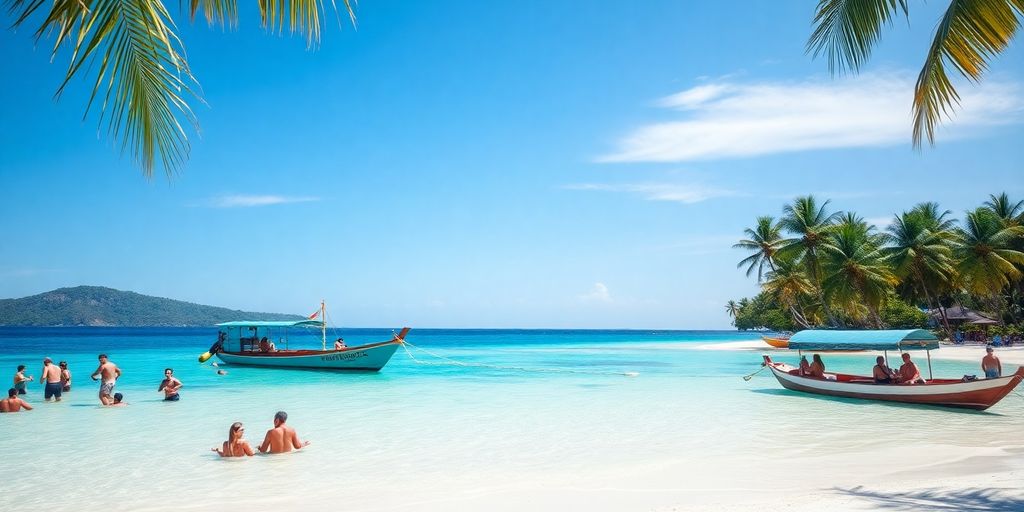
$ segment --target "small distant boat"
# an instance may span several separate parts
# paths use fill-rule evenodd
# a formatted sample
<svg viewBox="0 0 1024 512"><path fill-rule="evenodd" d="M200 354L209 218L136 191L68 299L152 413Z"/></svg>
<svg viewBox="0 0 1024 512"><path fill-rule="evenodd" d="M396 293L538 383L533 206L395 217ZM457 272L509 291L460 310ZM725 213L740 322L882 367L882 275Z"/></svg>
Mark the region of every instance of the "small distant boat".
<svg viewBox="0 0 1024 512"><path fill-rule="evenodd" d="M761 336L762 340L769 345L775 348L788 348L790 336L783 335L781 336Z"/></svg>
<svg viewBox="0 0 1024 512"><path fill-rule="evenodd" d="M769 368L782 386L790 390L831 396L966 408L984 410L994 405L1013 390L1024 378L1024 366L1009 376L989 379L933 379L931 375L930 350L939 348L938 339L928 331L920 330L899 331L802 331L791 338L789 345L790 350L831 351L858 350L901 350L922 349L928 351L928 378L925 382L911 385L889 384L876 384L872 376L827 373L825 379L801 375L799 369L784 363L773 361L769 355L763 355L764 365Z"/></svg>
<svg viewBox="0 0 1024 512"><path fill-rule="evenodd" d="M321 305L320 320L280 321L235 321L216 324L219 329L218 339L208 351L198 358L203 363L215 355L225 363L253 366L365 371L378 371L388 363L394 353L403 343L411 328L405 327L390 340L335 350L327 350L326 325L323 303ZM289 329L308 329L319 328L321 332L321 350L289 349Z"/></svg>

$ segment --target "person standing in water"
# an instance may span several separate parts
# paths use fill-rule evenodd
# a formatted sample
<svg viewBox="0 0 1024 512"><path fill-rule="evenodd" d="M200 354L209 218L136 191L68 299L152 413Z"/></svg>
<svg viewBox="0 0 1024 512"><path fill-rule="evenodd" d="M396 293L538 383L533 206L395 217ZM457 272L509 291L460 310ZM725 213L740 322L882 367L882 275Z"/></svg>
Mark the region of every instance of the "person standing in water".
<svg viewBox="0 0 1024 512"><path fill-rule="evenodd" d="M33 410L31 406L18 396L18 390L12 388L8 390L8 398L0 400L0 413L13 413L18 412L23 408L26 410Z"/></svg>
<svg viewBox="0 0 1024 512"><path fill-rule="evenodd" d="M52 398L56 401L61 401L61 396L63 389L61 375L61 371L53 362L51 358L47 357L43 361L43 366L40 383L44 385L44 399L49 402Z"/></svg>
<svg viewBox="0 0 1024 512"><path fill-rule="evenodd" d="M298 450L310 444L310 441L300 441L295 430L286 424L287 418L287 413L283 411L278 411L274 417L274 428L267 431L265 438L263 442L258 449L261 453L284 453L292 451L292 449Z"/></svg>
<svg viewBox="0 0 1024 512"><path fill-rule="evenodd" d="M244 432L244 428L242 422L235 422L230 426L228 440L224 442L221 448L212 448L210 449L222 457L234 457L253 456L254 452L249 442L243 438Z"/></svg>
<svg viewBox="0 0 1024 512"><path fill-rule="evenodd" d="M98 356L99 366L91 375L92 380L97 380L97 376L101 376L101 384L99 394L99 399L103 405L112 405L114 402L114 388L116 381L122 374L121 370L112 362L110 362L106 354L101 354Z"/></svg>
<svg viewBox="0 0 1024 512"><path fill-rule="evenodd" d="M25 377L24 372L26 368L25 365L19 365L13 379L14 384L14 388L17 392L17 394L22 395L26 394L27 383L34 381L34 377L30 376Z"/></svg>
<svg viewBox="0 0 1024 512"><path fill-rule="evenodd" d="M986 347L986 351L987 353L982 360L981 365L983 371L987 379L996 378L1001 377L1002 372L1001 363L998 357L994 355L994 350L991 345Z"/></svg>
<svg viewBox="0 0 1024 512"><path fill-rule="evenodd" d="M61 373L61 377L62 391L67 392L71 390L71 375L66 361L60 361L59 366Z"/></svg>
<svg viewBox="0 0 1024 512"><path fill-rule="evenodd" d="M180 398L178 392L183 385L180 380L174 377L172 368L165 368L165 378L158 387L158 392L162 390L165 394L164 401L178 401Z"/></svg>

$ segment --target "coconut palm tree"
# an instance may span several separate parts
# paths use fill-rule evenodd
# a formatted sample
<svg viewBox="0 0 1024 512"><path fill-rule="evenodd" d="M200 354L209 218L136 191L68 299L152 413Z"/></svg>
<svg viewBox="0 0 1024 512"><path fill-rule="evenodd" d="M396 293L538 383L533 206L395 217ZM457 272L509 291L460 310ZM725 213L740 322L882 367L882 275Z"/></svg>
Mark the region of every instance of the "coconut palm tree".
<svg viewBox="0 0 1024 512"><path fill-rule="evenodd" d="M959 102L959 96L947 72L947 65L952 65L957 72L973 82L979 82L991 61L1006 49L1013 38L1024 14L1024 0L951 0L937 26L914 89L912 142L915 148L920 148L924 136L933 145L935 127ZM859 71L869 58L873 47L879 39L883 26L891 23L899 14L908 15L908 0L819 0L814 20L814 29L807 43L807 51L815 57L826 54L830 72Z"/></svg>
<svg viewBox="0 0 1024 512"><path fill-rule="evenodd" d="M793 257L781 257L776 262L775 267L766 274L766 280L762 286L763 291L776 296L780 302L788 308L794 321L803 328L809 328L812 322L806 316L801 305L804 298L812 296L815 292L815 288L808 278L804 267Z"/></svg>
<svg viewBox="0 0 1024 512"><path fill-rule="evenodd" d="M140 0L128 2L119 0L2 0L16 28L27 27L34 31L37 42L53 36L52 59L65 49L71 55L69 67L56 93L58 99L75 75L84 74L94 76L91 95L86 108L86 116L94 102L100 103L99 123L107 126L108 133L120 142L122 151L128 149L146 176L150 178L158 161L169 177L187 160L190 147L183 124L198 126L189 102L201 101L196 92L197 84L185 57L185 49L172 15L162 0ZM303 33L310 48L319 43L322 15L325 11L323 0L258 0L262 26L269 32L281 31L286 24L291 32ZM201 12L209 24L237 25L238 0L188 0L188 14L191 21ZM354 24L353 0L341 0Z"/></svg>
<svg viewBox="0 0 1024 512"><path fill-rule="evenodd" d="M1024 234L1024 227L1018 226L1004 227L999 217L989 209L979 208L973 211L967 212L962 227L957 229L953 248L964 287L970 293L982 299L998 314L1000 322L1002 322L1002 302L1000 295L1004 288L1021 278L1022 274L1016 265L1024 265L1024 253L1011 248L1012 244Z"/></svg>
<svg viewBox="0 0 1024 512"><path fill-rule="evenodd" d="M744 231L748 238L742 239L732 247L753 251L753 253L739 262L737 268L747 266L746 275L750 276L756 267L759 284L762 280L765 265L774 271L774 261L782 240L780 227L771 216L762 216L757 218L755 229L747 228Z"/></svg>
<svg viewBox="0 0 1024 512"><path fill-rule="evenodd" d="M887 246L882 249L896 276L902 280L911 282L913 286L923 294L930 309L939 311L938 304L933 298L926 276L950 276L954 273L949 231L933 231L928 227L938 224L933 218L919 212L910 211L896 216L887 228L883 240ZM951 334L947 319L942 315L943 324L948 336Z"/></svg>
<svg viewBox="0 0 1024 512"><path fill-rule="evenodd" d="M799 260L803 263L810 277L823 311L831 326L837 324L835 317L831 312L822 292L822 285L819 256L820 248L826 241L830 229L840 212L828 213L827 206L831 202L827 200L819 207L815 198L811 195L797 198L783 209L784 215L780 220L780 227L796 237L786 239L781 242L780 252Z"/></svg>
<svg viewBox="0 0 1024 512"><path fill-rule="evenodd" d="M881 239L866 228L866 223L861 221L838 224L830 232L825 242L820 248L824 276L822 284L826 298L834 300L848 312L856 312L860 306L866 306L872 322L876 327L881 328L882 323L878 312L882 303L898 280L893 274L878 243Z"/></svg>
<svg viewBox="0 0 1024 512"><path fill-rule="evenodd" d="M739 307L735 300L730 300L726 302L725 308L729 316L730 317L735 318L739 311Z"/></svg>
<svg viewBox="0 0 1024 512"><path fill-rule="evenodd" d="M983 207L989 210L999 218L1005 227L1020 225L1024 224L1024 200L1015 203L1009 199L1007 194L1004 192L998 195L990 195L990 199L983 204Z"/></svg>

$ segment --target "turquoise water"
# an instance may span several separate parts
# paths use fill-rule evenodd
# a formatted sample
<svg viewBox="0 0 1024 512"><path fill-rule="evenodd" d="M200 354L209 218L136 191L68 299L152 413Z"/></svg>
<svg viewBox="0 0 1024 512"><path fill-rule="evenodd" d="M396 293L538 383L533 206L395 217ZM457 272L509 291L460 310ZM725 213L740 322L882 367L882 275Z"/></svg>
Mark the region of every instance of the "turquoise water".
<svg viewBox="0 0 1024 512"><path fill-rule="evenodd" d="M740 377L758 369L759 351L727 350L730 341L757 340L757 335L729 332L413 330L409 337L416 360L400 350L382 372L353 374L222 366L230 372L223 377L195 360L216 338L213 329L0 329L0 366L10 379L19 363L38 377L43 356L68 361L75 387L60 404L42 403L42 385L31 384L28 400L37 408L29 413L0 415L0 511L56 505L65 510L268 509L335 510L340 498L352 510L416 510L501 508L500 496L536 496L532 509L557 509L550 493L613 488L647 493L651 488L705 491L810 485L840 485L844 476L830 479L813 465L799 464L783 473L777 468L778 456L864 469L866 476L847 483L856 484L887 475L876 468L878 457L905 456L907 467L952 468L969 456L990 456L995 468L1014 464L1024 449L1019 433L1024 427L1024 399L1014 394L986 413L819 398L783 390L765 371L746 383ZM257 445L277 409L289 412L291 424L313 445L297 454L222 461L208 450L222 442L232 421L243 421L249 441ZM130 405L121 409L98 407L96 384L87 379L103 351L125 372L117 387ZM164 403L156 389L168 365L184 383L181 402ZM867 356L825 356L830 371L868 372L872 363ZM388 339L390 330L341 330L349 345ZM977 372L975 363L934 361L936 377ZM460 366L435 357L425 351L470 365ZM309 338L305 347L319 346L319 338Z"/></svg>

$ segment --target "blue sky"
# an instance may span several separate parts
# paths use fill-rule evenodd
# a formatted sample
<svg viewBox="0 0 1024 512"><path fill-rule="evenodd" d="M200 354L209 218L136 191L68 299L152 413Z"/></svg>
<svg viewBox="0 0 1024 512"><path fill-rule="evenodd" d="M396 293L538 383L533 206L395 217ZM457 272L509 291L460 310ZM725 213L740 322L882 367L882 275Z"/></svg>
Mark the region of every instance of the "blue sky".
<svg viewBox="0 0 1024 512"><path fill-rule="evenodd" d="M943 3L913 4L909 26L903 18L890 28L861 76L830 78L826 62L803 54L813 12L812 2L699 3L658 1L626 6L620 2L364 2L358 4L358 29L329 22L318 50L307 51L302 37L263 33L254 7L244 8L239 28L227 32L178 19L192 70L200 82L206 105L194 103L202 134L190 133L191 158L178 177L147 181L98 129L96 115L81 120L90 82L76 79L58 103L52 98L66 63L50 63L47 44L34 45L30 30L0 32L3 61L0 160L0 297L20 297L63 286L94 284L209 304L261 311L312 312L324 297L336 322L348 326L674 328L728 328L723 302L756 293L756 284L734 266L745 254L730 247L757 215L774 214L793 196L812 193L879 223L918 201L935 200L958 214L1002 190L1024 199L1024 61L1019 40L996 61L982 86L962 85L963 107L940 131L938 146L917 153L910 148L910 90Z"/></svg>

